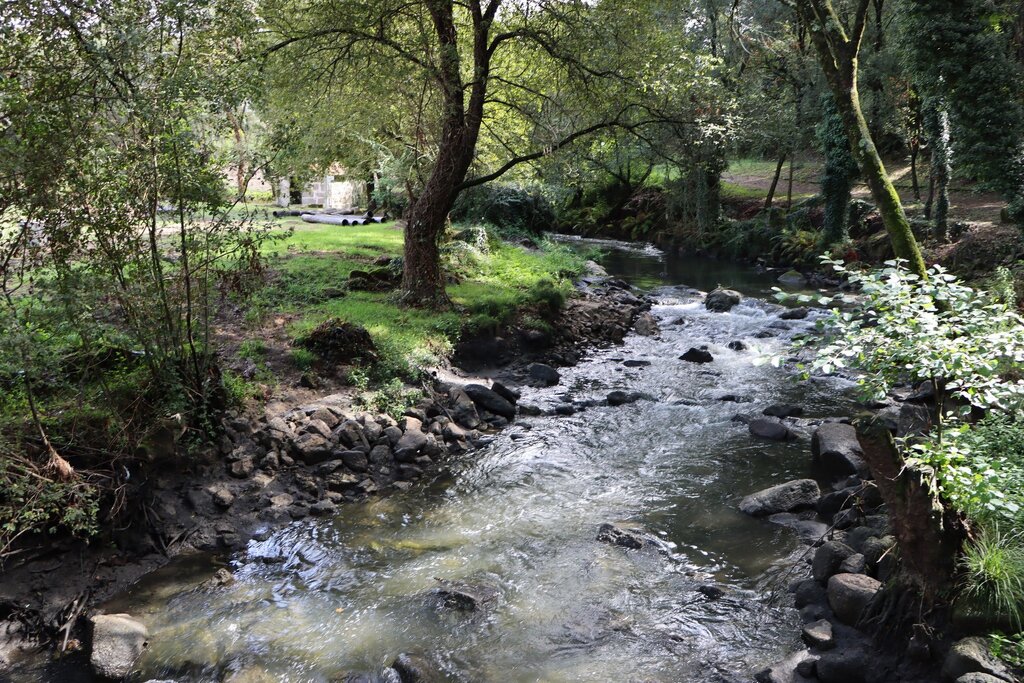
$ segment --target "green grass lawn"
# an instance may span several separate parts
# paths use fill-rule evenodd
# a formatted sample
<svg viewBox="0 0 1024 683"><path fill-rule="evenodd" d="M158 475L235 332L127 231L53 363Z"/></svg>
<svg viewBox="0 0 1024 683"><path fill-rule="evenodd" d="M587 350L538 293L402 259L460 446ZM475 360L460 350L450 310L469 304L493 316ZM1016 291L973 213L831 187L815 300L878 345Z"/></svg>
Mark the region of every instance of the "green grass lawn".
<svg viewBox="0 0 1024 683"><path fill-rule="evenodd" d="M372 262L380 256L401 256L403 232L393 223L365 226L303 225L264 249L276 275L269 285L254 295L247 318L255 323L276 312L295 315L288 332L297 339L327 319L336 317L366 327L380 351L379 369L384 376L411 375L447 356L462 333L498 328L523 312L539 318L554 312L572 291L572 279L582 271L584 259L560 245L544 242L534 251L489 236L486 250L478 250L462 242L451 242L445 249L447 270L456 281L448 286L448 293L454 305L451 310L437 311L399 307L395 292L348 291L345 286L350 272L374 267Z"/></svg>

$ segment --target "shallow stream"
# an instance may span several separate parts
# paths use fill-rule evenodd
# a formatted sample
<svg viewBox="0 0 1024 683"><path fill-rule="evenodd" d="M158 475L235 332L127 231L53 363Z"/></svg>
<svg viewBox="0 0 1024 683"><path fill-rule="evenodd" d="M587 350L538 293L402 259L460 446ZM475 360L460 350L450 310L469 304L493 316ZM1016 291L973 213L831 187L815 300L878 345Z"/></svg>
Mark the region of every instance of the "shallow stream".
<svg viewBox="0 0 1024 683"><path fill-rule="evenodd" d="M560 386L525 392L521 402L548 407L563 400L601 399L614 389L645 392L650 399L617 407L591 407L568 417L522 417L485 448L452 465L442 476L406 491L342 507L336 518L304 520L266 533L229 561L236 582L220 589L197 586L214 571L210 564L178 564L151 577L109 607L132 613L147 624L152 635L139 680L254 682L372 680L402 652L422 657L448 681L688 681L749 680L749 673L797 648L799 615L785 605L786 571L804 550L789 530L737 512L737 500L750 492L811 473L807 441L778 444L754 439L732 416L778 402L800 403L809 416L838 415L846 403L843 386L831 381L796 382L792 375L763 361L784 350L787 338L811 323L779 321L777 306L749 298L727 314L708 313L688 285L710 288L719 283L760 296L772 285L770 276L669 261L656 251L606 245L608 270L652 291L661 337L630 336L624 345L595 353L575 367L564 369ZM428 597L438 578L488 584L499 589L493 608L477 614L446 611ZM669 551L629 550L595 541L604 521L640 526L663 539ZM701 366L677 360L689 347L707 345L716 361ZM714 601L696 589L713 583L726 591ZM718 400L724 393L752 400L749 404ZM725 345L741 339L749 349L734 352ZM645 361L650 364L628 367L622 361Z"/></svg>

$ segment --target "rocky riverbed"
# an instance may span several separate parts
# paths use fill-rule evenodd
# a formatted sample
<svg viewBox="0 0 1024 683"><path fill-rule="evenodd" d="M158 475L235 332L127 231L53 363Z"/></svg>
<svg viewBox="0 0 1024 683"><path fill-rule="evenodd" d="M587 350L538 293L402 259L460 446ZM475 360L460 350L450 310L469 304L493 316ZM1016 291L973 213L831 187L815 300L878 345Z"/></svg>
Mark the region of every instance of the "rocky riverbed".
<svg viewBox="0 0 1024 683"><path fill-rule="evenodd" d="M892 577L895 558L889 520L851 424L861 411L842 380L793 381L793 374L763 361L787 353L789 339L810 329L815 314L725 292L708 296L686 287L663 287L647 297L595 272L568 310L563 332L543 341L534 335L470 340L458 351L465 367L439 370L430 399L397 420L354 410L335 396L298 406L272 405L260 417L229 416L215 465L201 472L170 475L152 490L159 551L116 565L117 552L91 556L79 571L38 563L17 570L34 587L39 616L51 600L51 624L79 624L66 634L77 653L54 662L37 659L16 673L16 681L91 681L91 669L116 677L129 669L151 681L262 681L575 680L884 682L1013 680L976 642L922 632L906 654L879 648L869 621L880 587ZM876 410L900 434L919 428L926 398L906 390ZM95 591L78 609L55 611L85 583ZM145 570L167 563L122 593Z"/></svg>
<svg viewBox="0 0 1024 683"><path fill-rule="evenodd" d="M621 342L650 302L624 282L611 278L594 263L577 296L569 301L552 336L483 337L462 342L455 361L467 365L438 369L429 397L397 419L353 408L351 393L328 395L298 406L272 402L261 415L230 413L223 420L220 442L182 470L154 467L132 492L147 499L138 527L116 533L114 548L61 541L48 554L10 563L0 582L0 672L25 649L55 647L73 651L89 640L96 627L86 618L96 606L175 558L195 553L230 553L292 521L337 514L340 506L372 496L408 490L417 479L435 475L451 458L486 445L521 412L540 413L532 406L516 407L521 393L498 381L473 374L470 369L500 376L510 385L554 386L560 381L557 367L573 364L590 349Z"/></svg>

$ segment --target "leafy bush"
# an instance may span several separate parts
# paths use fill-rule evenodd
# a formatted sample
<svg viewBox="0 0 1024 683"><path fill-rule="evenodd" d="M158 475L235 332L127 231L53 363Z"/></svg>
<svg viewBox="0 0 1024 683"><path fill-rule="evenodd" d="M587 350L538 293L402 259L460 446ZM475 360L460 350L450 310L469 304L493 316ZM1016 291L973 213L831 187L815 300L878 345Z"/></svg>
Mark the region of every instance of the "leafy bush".
<svg viewBox="0 0 1024 683"><path fill-rule="evenodd" d="M1005 298L968 287L937 266L929 270L927 280L909 272L900 261L887 261L885 269L855 273L838 261L824 259L861 291L861 298L851 310L833 309L822 324L826 339L810 366L827 374L848 367L858 371L858 383L868 397L882 399L897 383L927 383L935 390L934 427L928 435L902 439L898 444L906 465L922 472L943 504L967 515L979 533L963 550L959 566L963 583L960 598L968 608L998 619L1009 619L1020 629L1024 615L1024 537L1019 531L1003 532L1002 527L1019 528L1024 500L1024 423L1019 422L1024 404L1024 380L1020 379L1024 355L1024 321ZM974 424L969 421L980 411L985 418Z"/></svg>
<svg viewBox="0 0 1024 683"><path fill-rule="evenodd" d="M520 231L535 235L553 228L556 222L555 212L549 200L536 188L526 188L520 185L491 183L474 187L461 193L451 213L452 219L458 221L481 221L493 224L501 231L507 230Z"/></svg>
<svg viewBox="0 0 1024 683"><path fill-rule="evenodd" d="M410 408L422 400L424 396L423 392L417 389L408 389L403 381L397 378L393 378L381 384L374 391L367 391L369 384L368 378L364 375L356 378L361 392L358 400L360 404L368 410L389 415L394 418L399 418Z"/></svg>
<svg viewBox="0 0 1024 683"><path fill-rule="evenodd" d="M89 537L97 532L100 491L98 487L80 479L65 482L53 479L51 475L33 463L0 446L0 562L20 536L31 533L53 534L59 532L66 532L79 537Z"/></svg>
<svg viewBox="0 0 1024 683"><path fill-rule="evenodd" d="M822 325L826 333L826 345L819 349L811 368L827 373L850 366L863 372L858 381L868 397L881 400L896 384L930 382L937 388L940 405L939 418L944 416L942 409L948 399L964 401L958 412L968 414L971 406L1010 412L1024 405L1024 382L1010 373L1024 362L1024 318L990 293L969 288L939 266L932 266L925 281L907 269L902 261L887 261L884 269L866 272L854 271L839 261L827 257L822 260L861 291L862 297L854 308L846 310L833 309ZM777 299L790 296L779 291Z"/></svg>

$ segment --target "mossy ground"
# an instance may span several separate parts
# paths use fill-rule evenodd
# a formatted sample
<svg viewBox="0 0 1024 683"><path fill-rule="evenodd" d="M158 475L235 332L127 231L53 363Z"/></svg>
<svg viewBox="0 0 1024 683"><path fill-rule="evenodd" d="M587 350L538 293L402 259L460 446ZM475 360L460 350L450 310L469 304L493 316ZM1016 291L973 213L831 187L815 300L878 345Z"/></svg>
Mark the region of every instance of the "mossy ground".
<svg viewBox="0 0 1024 683"><path fill-rule="evenodd" d="M317 360L291 343L324 321L335 317L367 328L379 353L379 360L370 367L358 368L381 383L396 377L415 379L427 368L443 362L463 333L497 330L523 315L542 319L553 314L572 291L572 279L583 270L584 259L561 246L541 240L535 247L528 248L501 240L492 229L477 245L454 239L444 247L451 308L440 311L401 307L395 291L376 292L349 290L346 285L351 271L369 269L380 257L401 257L403 238L401 227L395 223L358 226L319 225L285 218L281 238L265 247L270 274L268 284L239 306L242 312L238 330L225 329L226 337L234 340L223 347L226 354L255 362L261 371L254 379L259 383L289 382L293 372L306 372L317 367ZM263 346L257 353L252 350L256 340ZM254 393L235 381L244 393Z"/></svg>

